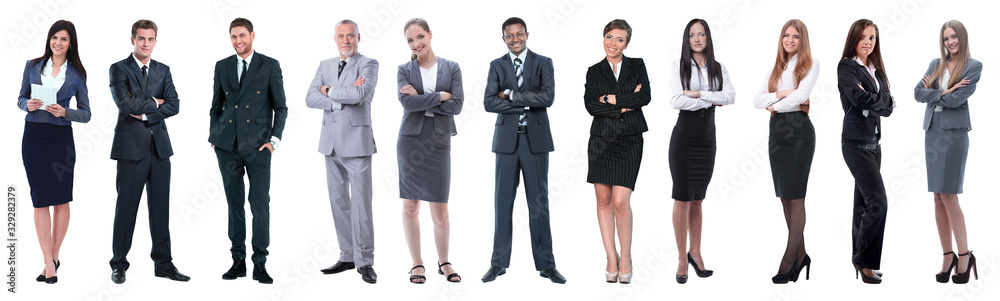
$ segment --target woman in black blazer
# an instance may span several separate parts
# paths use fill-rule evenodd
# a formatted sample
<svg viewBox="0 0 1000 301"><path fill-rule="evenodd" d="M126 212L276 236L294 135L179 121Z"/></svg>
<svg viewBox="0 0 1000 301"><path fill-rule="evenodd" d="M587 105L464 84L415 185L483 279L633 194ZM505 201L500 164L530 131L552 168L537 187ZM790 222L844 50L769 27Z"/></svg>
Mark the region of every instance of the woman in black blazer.
<svg viewBox="0 0 1000 301"><path fill-rule="evenodd" d="M883 180L880 173L881 153L879 142L881 134L880 117L888 117L893 111L894 104L880 52L878 28L871 20L862 19L853 23L845 43L842 59L838 65L838 88L844 112L842 139L842 150L845 161L855 179L853 229L852 233L853 253L852 262L865 283L881 284L880 262L886 217L887 201Z"/></svg>
<svg viewBox="0 0 1000 301"><path fill-rule="evenodd" d="M44 56L26 62L17 106L26 113L22 144L22 156L34 210L35 227L43 254L45 269L35 280L51 284L57 282L56 270L60 265L59 252L68 229L70 214L69 204L73 199L73 184L76 155L71 122L87 122L91 119L85 69L80 60L75 26L71 21L59 20L52 25L48 32ZM56 103L43 106L43 101L32 95L32 85L40 85L44 88L56 89ZM70 108L69 104L75 95L77 109Z"/></svg>
<svg viewBox="0 0 1000 301"><path fill-rule="evenodd" d="M643 132L648 130L641 108L650 102L649 80L643 60L639 58L627 58L622 53L628 46L631 36L631 28L625 20L615 19L604 27L604 47L607 57L589 68L587 72L584 99L585 107L593 117L588 148L589 167L587 181L595 185L598 220L608 261L605 273L607 282L630 283L632 275L631 243L632 235L632 213L630 205L630 197L635 185L643 151ZM616 229L621 249L621 256L617 253L614 240Z"/></svg>

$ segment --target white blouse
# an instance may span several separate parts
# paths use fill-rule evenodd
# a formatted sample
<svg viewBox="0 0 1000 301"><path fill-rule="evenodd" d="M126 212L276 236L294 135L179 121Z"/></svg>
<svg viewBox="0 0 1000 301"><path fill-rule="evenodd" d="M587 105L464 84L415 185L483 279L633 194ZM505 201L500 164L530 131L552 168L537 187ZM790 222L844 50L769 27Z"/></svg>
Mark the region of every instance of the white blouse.
<svg viewBox="0 0 1000 301"><path fill-rule="evenodd" d="M797 89L791 93L784 98L780 99L776 98L776 92L768 92L768 83L772 75L769 71L764 83L756 95L754 103L756 108L761 109L765 109L773 104L776 112L780 113L801 111L800 106L802 103L809 99L812 90L818 79L820 68L818 60L813 59L812 64L807 74L799 83L797 88L795 86L794 71L797 65L797 55L794 55L789 61L779 80L776 91L790 89Z"/></svg>
<svg viewBox="0 0 1000 301"><path fill-rule="evenodd" d="M671 96L671 104L674 109L694 111L710 107L714 105L729 105L734 103L735 99L735 91L730 79L726 66L720 63L721 67L723 83L723 87L722 91L707 91L710 87L707 68L698 66L696 62L692 59L692 73L689 90L702 92L700 98L692 98L684 95L684 89L681 82L679 61L675 61L669 71L670 78L668 88L668 92Z"/></svg>
<svg viewBox="0 0 1000 301"><path fill-rule="evenodd" d="M54 62L50 59L48 64L43 67L41 75L41 82L43 87L50 88L57 90L61 89L66 79L66 74L68 61L59 66L59 71L57 76L52 77L53 67Z"/></svg>
<svg viewBox="0 0 1000 301"><path fill-rule="evenodd" d="M428 94L435 93L437 80L438 66L436 62L434 65L428 68L419 67L421 75L424 94L426 95ZM434 117L434 113L427 111L423 114L428 117Z"/></svg>

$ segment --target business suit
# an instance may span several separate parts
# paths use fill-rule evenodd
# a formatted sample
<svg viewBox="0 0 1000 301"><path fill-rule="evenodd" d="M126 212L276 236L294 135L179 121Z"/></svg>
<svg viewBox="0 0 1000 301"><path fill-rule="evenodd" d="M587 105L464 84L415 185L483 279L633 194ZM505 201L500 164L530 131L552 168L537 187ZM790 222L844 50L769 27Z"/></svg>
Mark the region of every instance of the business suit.
<svg viewBox="0 0 1000 301"><path fill-rule="evenodd" d="M318 151L325 156L329 195L340 251L340 262L354 262L356 266L373 265L374 238L372 214L372 155L377 151L371 126L371 104L378 77L378 61L354 52L338 76L340 57L322 61L309 88L306 100L307 107L323 110L322 125ZM331 86L326 96L321 93L320 87ZM355 87L354 83L360 77L366 81L360 86Z"/></svg>
<svg viewBox="0 0 1000 301"><path fill-rule="evenodd" d="M914 97L916 101L926 104L923 126L925 133L925 156L927 167L928 191L938 193L959 194L963 192L964 172L968 154L969 140L968 133L971 129L971 121L969 111L968 99L975 91L981 75L982 63L970 57L961 75L950 75L949 78L961 77L969 79L970 83L946 95L940 95L949 84L938 78L932 79L931 88L925 88L923 83L919 81L914 90ZM933 59L924 76L930 76L939 65L941 59Z"/></svg>
<svg viewBox="0 0 1000 301"><path fill-rule="evenodd" d="M399 191L401 199L421 200L431 202L447 203L449 198L451 169L450 152L450 137L457 134L454 117L461 112L464 101L464 96L461 71L457 63L438 57L438 62L431 68L436 68L435 87L425 87L418 61L412 60L398 66L397 79L397 89L409 85L413 86L418 94L414 95L398 93L398 98L403 108L404 112L397 142L397 159L399 170ZM452 93L451 100L441 102L441 91ZM435 91L427 94L428 90Z"/></svg>
<svg viewBox="0 0 1000 301"><path fill-rule="evenodd" d="M642 108L651 101L649 80L644 62L641 58L623 58L617 80L607 58L588 68L585 85L584 102L587 111L593 116L588 147L589 164L587 182L621 186L634 190L642 156L643 144L642 133L648 130ZM616 104L604 103L600 101L599 96L610 94L616 95ZM642 84L641 91L634 92L636 86ZM622 114L622 108L633 109Z"/></svg>
<svg viewBox="0 0 1000 301"><path fill-rule="evenodd" d="M231 251L233 260L243 259L246 255L245 239L246 235L243 174L247 174L250 184L248 199L253 216L252 225L253 234L251 243L253 248L252 261L258 265L265 263L269 241L269 196L271 151L257 151L273 137L281 138L287 115L282 75L278 61L254 51L242 83L237 72L239 57L234 55L218 61L215 67L213 97L210 113L210 129L209 142L213 144L219 163L229 209L229 237L232 243Z"/></svg>
<svg viewBox="0 0 1000 301"><path fill-rule="evenodd" d="M487 112L497 113L492 150L496 155L495 180L495 231L491 266L509 268L512 245L512 214L520 174L524 176L529 215L529 224L535 268L540 271L555 267L549 218L548 193L548 164L549 154L554 148L547 111L554 101L554 67L550 58L526 50L526 55L522 67L522 79L519 87L511 52L493 60L490 64L484 98L484 106ZM500 99L499 93L508 89L512 90L511 99ZM520 127L520 117L524 113L526 125Z"/></svg>
<svg viewBox="0 0 1000 301"><path fill-rule="evenodd" d="M885 78L880 71L876 70L874 79L868 70L854 59L842 59L838 65L838 89L845 114L842 135L842 150L845 161L855 179L853 229L852 228L853 251L852 262L862 267L876 270L880 268L882 246L886 218L887 200L883 179L880 173L881 153L879 142L881 134L880 118L891 115L894 104Z"/></svg>
<svg viewBox="0 0 1000 301"><path fill-rule="evenodd" d="M179 101L169 67L152 59L148 62L147 75L143 75L140 65L131 54L126 58L111 65L109 72L111 94L118 108L118 119L112 144L111 159L117 160L117 175L116 182L118 194L114 221L113 254L110 264L113 270L127 270L129 266L126 256L131 247L137 211L144 185L146 187L148 212L152 243L151 257L155 263L155 272L161 273L173 268L169 231L169 193L171 166L169 158L173 154L165 119L176 115L179 110ZM137 119L129 115L144 115L145 120ZM163 104L157 105L157 98L164 100Z"/></svg>

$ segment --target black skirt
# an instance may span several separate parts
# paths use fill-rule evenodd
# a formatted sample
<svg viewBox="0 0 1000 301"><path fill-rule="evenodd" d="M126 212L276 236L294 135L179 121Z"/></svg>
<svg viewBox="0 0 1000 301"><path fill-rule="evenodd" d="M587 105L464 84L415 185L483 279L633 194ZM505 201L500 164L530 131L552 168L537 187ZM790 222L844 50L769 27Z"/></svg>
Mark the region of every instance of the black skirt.
<svg viewBox="0 0 1000 301"><path fill-rule="evenodd" d="M641 134L634 135L614 136L591 136L588 145L588 169L587 182L626 187L634 191L641 162L644 142Z"/></svg>
<svg viewBox="0 0 1000 301"><path fill-rule="evenodd" d="M30 190L33 207L40 208L64 204L72 201L74 170L76 155L72 127L68 125L56 125L48 123L38 123L26 121L22 139L22 158Z"/></svg>
<svg viewBox="0 0 1000 301"><path fill-rule="evenodd" d="M713 174L717 147L716 148L715 106L695 111L681 110L671 136L669 147L669 160L671 175L673 183L672 198L679 201L703 200L706 196L707 188Z"/></svg>
<svg viewBox="0 0 1000 301"><path fill-rule="evenodd" d="M816 139L814 127L806 113L802 112L790 112L788 113L779 113L771 117L769 127L769 158L775 191L777 198L796 199L805 198L809 174L815 150Z"/></svg>

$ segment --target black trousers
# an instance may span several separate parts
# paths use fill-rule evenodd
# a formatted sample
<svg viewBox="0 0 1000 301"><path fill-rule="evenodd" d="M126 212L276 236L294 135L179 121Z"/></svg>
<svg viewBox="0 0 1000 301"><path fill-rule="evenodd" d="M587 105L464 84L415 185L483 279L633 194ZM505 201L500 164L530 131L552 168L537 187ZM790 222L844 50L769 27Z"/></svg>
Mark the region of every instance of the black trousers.
<svg viewBox="0 0 1000 301"><path fill-rule="evenodd" d="M852 262L865 268L880 269L880 265L886 219L887 205L887 198L883 180L880 173L881 157L881 150L879 144L863 144L844 142L842 148L845 161L855 179L853 219L852 224L853 253Z"/></svg>
<svg viewBox="0 0 1000 301"><path fill-rule="evenodd" d="M495 222L494 245L491 261L491 265L505 268L509 268L512 245L512 222L513 208L520 177L522 174L525 181L524 185L529 214L529 227L531 239L533 258L536 270L545 270L555 267L552 245L548 199L548 152L538 153L531 153L527 133L518 134L517 145L513 154L496 153L495 188Z"/></svg>
<svg viewBox="0 0 1000 301"><path fill-rule="evenodd" d="M228 205L228 235L232 245L230 251L234 260L246 257L246 232L245 201L249 200L252 217L252 260L254 264L263 264L268 254L269 238L269 196L271 153L266 149L259 151L255 149L240 151L228 151L215 147ZM244 174L248 176L250 184L249 196L245 196Z"/></svg>
<svg viewBox="0 0 1000 301"><path fill-rule="evenodd" d="M147 193L148 216L152 243L152 250L150 255L155 264L154 272L163 272L173 267L171 252L169 229L169 194L171 165L169 159L161 159L156 155L155 146L151 141L149 155L140 160L117 160L117 171L116 184L118 193L115 212L112 244L113 256L110 262L111 268L127 270L130 265L126 258L131 247L137 212L144 185Z"/></svg>

